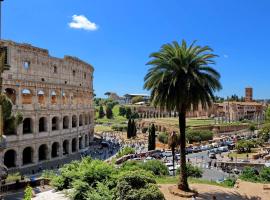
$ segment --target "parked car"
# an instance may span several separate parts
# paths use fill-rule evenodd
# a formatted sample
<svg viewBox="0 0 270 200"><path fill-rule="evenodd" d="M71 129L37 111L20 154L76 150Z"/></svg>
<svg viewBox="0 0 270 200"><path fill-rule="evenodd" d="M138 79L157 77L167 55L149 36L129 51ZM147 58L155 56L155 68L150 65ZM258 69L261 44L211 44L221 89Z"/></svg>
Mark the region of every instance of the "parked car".
<svg viewBox="0 0 270 200"><path fill-rule="evenodd" d="M209 156L210 159L216 159L216 154L214 153L210 153Z"/></svg>

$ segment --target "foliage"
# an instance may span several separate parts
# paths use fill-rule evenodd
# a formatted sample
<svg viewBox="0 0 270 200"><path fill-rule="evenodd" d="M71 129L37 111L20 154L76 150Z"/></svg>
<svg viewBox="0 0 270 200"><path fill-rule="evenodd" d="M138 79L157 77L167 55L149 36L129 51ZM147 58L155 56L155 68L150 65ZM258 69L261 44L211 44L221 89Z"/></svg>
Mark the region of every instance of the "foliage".
<svg viewBox="0 0 270 200"><path fill-rule="evenodd" d="M204 130L188 130L186 134L186 139L189 143L205 141L212 140L213 138L213 133L212 131Z"/></svg>
<svg viewBox="0 0 270 200"><path fill-rule="evenodd" d="M256 126L253 124L252 123L249 127L249 129L252 133L253 132L256 130Z"/></svg>
<svg viewBox="0 0 270 200"><path fill-rule="evenodd" d="M153 123L152 126L151 124L149 128L148 143L148 148L149 152L151 150L155 150L156 146L156 141L154 140L156 140L155 136L156 138L155 133L155 126Z"/></svg>
<svg viewBox="0 0 270 200"><path fill-rule="evenodd" d="M256 146L256 142L253 140L241 140L237 142L236 145L236 149L238 153L249 153L251 152L251 148L255 147Z"/></svg>
<svg viewBox="0 0 270 200"><path fill-rule="evenodd" d="M249 167L245 167L242 172L240 176L238 177L241 179L245 181L257 182L259 179L258 175L254 168Z"/></svg>
<svg viewBox="0 0 270 200"><path fill-rule="evenodd" d="M195 166L191 165L193 164L188 163L186 166L187 176L190 177L197 178L201 178L203 174L203 172L199 167ZM180 168L178 169L177 170L177 174L181 173L180 172Z"/></svg>
<svg viewBox="0 0 270 200"><path fill-rule="evenodd" d="M32 198L32 188L29 186L27 186L24 192L24 199L22 200L31 200Z"/></svg>
<svg viewBox="0 0 270 200"><path fill-rule="evenodd" d="M48 179L53 179L56 175L56 173L52 170L44 170L42 173L42 177Z"/></svg>
<svg viewBox="0 0 270 200"><path fill-rule="evenodd" d="M269 121L270 121L270 107L269 105L266 111L266 120Z"/></svg>
<svg viewBox="0 0 270 200"><path fill-rule="evenodd" d="M119 158L125 155L134 154L135 153L135 149L130 147L126 147L124 148L117 153L116 157Z"/></svg>
<svg viewBox="0 0 270 200"><path fill-rule="evenodd" d="M132 111L130 107L127 107L126 110L126 117L127 119L131 119L132 113Z"/></svg>
<svg viewBox="0 0 270 200"><path fill-rule="evenodd" d="M189 47L183 39L181 44L175 41L169 44L163 45L159 51L155 52L150 55L151 60L147 64L151 66L148 71L144 79L144 88L151 91L151 103L155 106L168 111L177 111L179 120L179 129L181 134L180 147L180 152L183 157L181 161L181 172L185 172L185 157L186 141L185 137L186 119L186 114L191 108L196 110L200 104L204 108L210 107L214 99L214 92L221 89L220 78L220 74L211 66L215 63L214 59L216 56L213 51L209 46L197 46L194 41ZM181 173L178 187L186 191L189 190L188 186L186 173Z"/></svg>
<svg viewBox="0 0 270 200"><path fill-rule="evenodd" d="M162 144L167 144L168 142L168 134L164 132L162 132L158 134L158 138L159 142L164 143Z"/></svg>
<svg viewBox="0 0 270 200"><path fill-rule="evenodd" d="M144 101L144 98L141 96L136 96L131 99L132 104L133 104Z"/></svg>
<svg viewBox="0 0 270 200"><path fill-rule="evenodd" d="M5 180L6 183L14 182L21 179L21 174L18 172L14 173L12 173L8 174L7 178Z"/></svg>
<svg viewBox="0 0 270 200"><path fill-rule="evenodd" d="M265 123L267 124L264 124L262 128L259 132L258 136L266 142L270 139L270 123Z"/></svg>
<svg viewBox="0 0 270 200"><path fill-rule="evenodd" d="M165 200L164 196L160 191L158 188L154 179L149 177L142 173L137 173L136 171L134 172L130 172L126 174L126 175L119 178L116 188L116 194L118 198L116 199L127 200Z"/></svg>
<svg viewBox="0 0 270 200"><path fill-rule="evenodd" d="M125 116L126 114L126 108L124 106L120 106L119 109L119 115L121 116Z"/></svg>
<svg viewBox="0 0 270 200"><path fill-rule="evenodd" d="M86 192L86 196L85 194L87 200L111 200L115 199L113 190L110 190L110 189L107 183L104 184L100 182L98 182L96 188L90 188L89 191Z"/></svg>
<svg viewBox="0 0 270 200"><path fill-rule="evenodd" d="M99 116L97 117L102 118L105 116L104 110L102 105L100 105L99 110Z"/></svg>
<svg viewBox="0 0 270 200"><path fill-rule="evenodd" d="M169 175L168 169L166 165L164 165L164 163L158 160L150 160L146 162L136 161L128 161L123 164L121 168L121 169L125 171L129 171L142 170L149 171L154 174L154 175L159 176Z"/></svg>
<svg viewBox="0 0 270 200"><path fill-rule="evenodd" d="M266 182L270 183L270 167L266 167L262 168L259 174L260 179L262 182Z"/></svg>
<svg viewBox="0 0 270 200"><path fill-rule="evenodd" d="M22 123L23 119L23 117L21 113L12 113L12 103L11 101L6 95L2 94L0 96L0 105L2 106L3 120L3 129L5 134L7 135L11 135L16 133L16 128Z"/></svg>
<svg viewBox="0 0 270 200"><path fill-rule="evenodd" d="M113 117L112 107L111 106L107 106L106 109L106 115L107 119L112 119Z"/></svg>

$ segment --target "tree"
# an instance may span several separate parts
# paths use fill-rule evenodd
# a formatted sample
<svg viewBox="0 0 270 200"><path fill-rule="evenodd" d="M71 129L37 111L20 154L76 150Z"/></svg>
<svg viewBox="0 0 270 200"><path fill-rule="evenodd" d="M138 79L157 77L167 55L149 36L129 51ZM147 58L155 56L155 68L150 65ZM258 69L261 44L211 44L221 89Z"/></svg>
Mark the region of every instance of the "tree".
<svg viewBox="0 0 270 200"><path fill-rule="evenodd" d="M137 133L136 123L135 122L133 118L132 123L132 137L136 137Z"/></svg>
<svg viewBox="0 0 270 200"><path fill-rule="evenodd" d="M159 52L150 54L151 60L146 64L151 66L144 79L144 88L151 91L151 101L153 105L168 111L175 111L178 113L178 117L180 133L180 153L181 167L178 188L185 191L189 191L189 188L187 180L186 163L186 153L185 155L186 141L185 133L186 125L186 114L190 109L197 110L199 105L206 109L206 108L211 106L214 99L214 92L222 88L219 81L220 77L219 73L210 66L216 63L213 59L217 56L212 53L213 51L210 47L206 46L203 47L195 45L194 41L189 47L183 39L181 46L178 42L174 42L171 44L166 44L162 46Z"/></svg>
<svg viewBox="0 0 270 200"><path fill-rule="evenodd" d="M125 116L126 114L126 108L124 106L120 106L119 109L119 115L121 116Z"/></svg>
<svg viewBox="0 0 270 200"><path fill-rule="evenodd" d="M132 112L130 107L127 107L126 110L126 118L129 119L131 118Z"/></svg>
<svg viewBox="0 0 270 200"><path fill-rule="evenodd" d="M269 121L270 121L270 106L269 106L266 111L266 120Z"/></svg>
<svg viewBox="0 0 270 200"><path fill-rule="evenodd" d="M6 135L10 135L15 134L16 130L17 127L22 123L23 119L23 117L21 113L13 113L12 110L12 103L11 101L6 95L2 94L0 96L0 105L2 106L3 118L3 130L5 134Z"/></svg>
<svg viewBox="0 0 270 200"><path fill-rule="evenodd" d="M105 114L103 108L102 104L101 106L100 104L99 111L99 116L97 117L102 118L106 115Z"/></svg>
<svg viewBox="0 0 270 200"><path fill-rule="evenodd" d="M148 143L148 148L149 152L151 150L155 150L156 146L155 141L155 126L153 123L149 128Z"/></svg>
<svg viewBox="0 0 270 200"><path fill-rule="evenodd" d="M127 137L128 139L132 137L132 132L131 134L132 130L132 123L130 118L128 121L127 133Z"/></svg>
<svg viewBox="0 0 270 200"><path fill-rule="evenodd" d="M106 109L106 116L108 119L112 119L113 118L113 114L112 109L110 106L107 106Z"/></svg>
<svg viewBox="0 0 270 200"><path fill-rule="evenodd" d="M175 177L174 165L175 167L174 163L175 165L175 150L178 144L179 144L178 140L179 140L177 135L176 132L173 131L170 135L168 140L168 144L172 152L173 160L173 174Z"/></svg>
<svg viewBox="0 0 270 200"><path fill-rule="evenodd" d="M141 96L136 96L131 99L132 104L133 104L144 101L143 97Z"/></svg>
<svg viewBox="0 0 270 200"><path fill-rule="evenodd" d="M164 132L160 132L162 133L159 133L158 137L158 141L164 144L164 148L166 143L167 145L168 143L168 134Z"/></svg>

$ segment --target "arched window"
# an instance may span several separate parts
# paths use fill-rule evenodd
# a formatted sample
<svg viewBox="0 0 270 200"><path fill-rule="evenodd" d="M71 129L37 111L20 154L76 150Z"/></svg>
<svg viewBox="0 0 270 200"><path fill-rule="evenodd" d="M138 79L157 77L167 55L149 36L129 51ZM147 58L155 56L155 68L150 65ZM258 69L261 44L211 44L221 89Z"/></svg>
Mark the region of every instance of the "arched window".
<svg viewBox="0 0 270 200"><path fill-rule="evenodd" d="M52 131L60 130L59 129L59 118L57 117L53 117L52 120Z"/></svg>
<svg viewBox="0 0 270 200"><path fill-rule="evenodd" d="M84 124L87 125L88 125L88 115L86 114L83 116L85 117Z"/></svg>
<svg viewBox="0 0 270 200"><path fill-rule="evenodd" d="M38 153L39 157L39 161L47 160L48 156L48 148L46 144L42 144L39 148Z"/></svg>
<svg viewBox="0 0 270 200"><path fill-rule="evenodd" d="M53 67L53 73L56 74L57 74L57 66L55 64Z"/></svg>
<svg viewBox="0 0 270 200"><path fill-rule="evenodd" d="M76 152L77 150L77 140L78 139L74 138L72 140L72 152Z"/></svg>
<svg viewBox="0 0 270 200"><path fill-rule="evenodd" d="M69 141L68 140L64 140L63 145L63 155L65 155L69 154Z"/></svg>
<svg viewBox="0 0 270 200"><path fill-rule="evenodd" d="M16 167L16 154L15 150L8 150L4 155L4 165L8 168Z"/></svg>
<svg viewBox="0 0 270 200"><path fill-rule="evenodd" d="M23 155L22 157L23 161L23 165L25 165L33 163L33 151L32 147L26 147L23 151Z"/></svg>
<svg viewBox="0 0 270 200"><path fill-rule="evenodd" d="M77 126L77 117L78 116L74 115L72 117L72 128L78 127Z"/></svg>
<svg viewBox="0 0 270 200"><path fill-rule="evenodd" d="M83 139L80 135L79 140L79 149L82 149L83 148L83 144L82 139Z"/></svg>
<svg viewBox="0 0 270 200"><path fill-rule="evenodd" d="M81 115L83 114L79 115L79 126L83 126L83 115Z"/></svg>
<svg viewBox="0 0 270 200"><path fill-rule="evenodd" d="M86 133L85 138L85 147L88 147L88 137Z"/></svg>
<svg viewBox="0 0 270 200"><path fill-rule="evenodd" d="M64 116L63 121L63 129L69 129L69 117L68 116Z"/></svg>
<svg viewBox="0 0 270 200"><path fill-rule="evenodd" d="M33 133L33 122L31 118L25 118L23 121L23 134L29 134Z"/></svg>
<svg viewBox="0 0 270 200"><path fill-rule="evenodd" d="M5 93L10 100L11 100L14 105L16 104L16 91L14 89L10 88L6 88L5 91Z"/></svg>
<svg viewBox="0 0 270 200"><path fill-rule="evenodd" d="M46 132L47 130L47 119L45 117L41 117L39 120L39 132Z"/></svg>
<svg viewBox="0 0 270 200"><path fill-rule="evenodd" d="M60 146L58 142L54 142L52 145L51 156L52 158L59 157L59 146Z"/></svg>
<svg viewBox="0 0 270 200"><path fill-rule="evenodd" d="M56 104L57 102L57 95L55 91L53 90L51 93L51 104Z"/></svg>
<svg viewBox="0 0 270 200"><path fill-rule="evenodd" d="M37 94L38 96L38 103L41 104L45 104L45 94L43 90L39 90Z"/></svg>
<svg viewBox="0 0 270 200"><path fill-rule="evenodd" d="M26 88L21 91L22 95L22 104L32 104L32 94L30 90Z"/></svg>

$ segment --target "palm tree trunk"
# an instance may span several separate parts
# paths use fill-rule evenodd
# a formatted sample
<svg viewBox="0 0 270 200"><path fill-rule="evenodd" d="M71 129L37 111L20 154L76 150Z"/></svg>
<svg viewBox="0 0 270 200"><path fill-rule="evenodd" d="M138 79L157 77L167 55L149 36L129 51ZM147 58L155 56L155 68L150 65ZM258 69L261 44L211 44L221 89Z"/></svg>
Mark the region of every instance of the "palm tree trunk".
<svg viewBox="0 0 270 200"><path fill-rule="evenodd" d="M185 133L186 125L186 109L184 108L182 108L179 113L178 117L179 121L180 137L180 165L181 163L180 170L180 174L178 186L179 189L185 191L189 191L189 188L187 180L188 176L187 178L186 160L186 152L185 154L186 146L186 137Z"/></svg>
<svg viewBox="0 0 270 200"><path fill-rule="evenodd" d="M173 159L172 158L173 164L173 176L175 176L175 163L174 165L175 157L175 148L173 145L172 149L172 153Z"/></svg>

